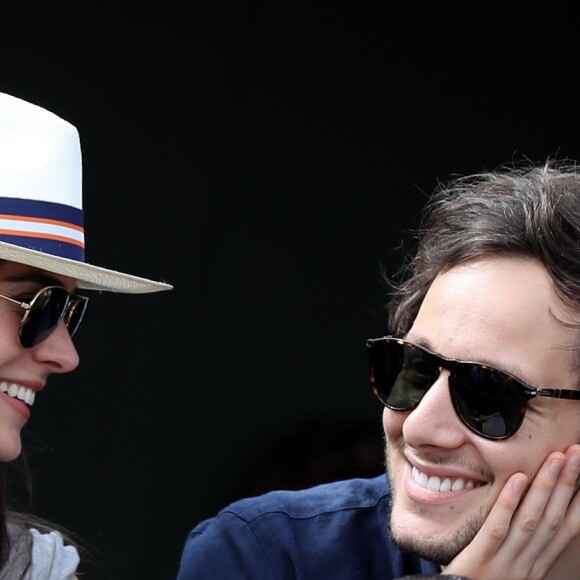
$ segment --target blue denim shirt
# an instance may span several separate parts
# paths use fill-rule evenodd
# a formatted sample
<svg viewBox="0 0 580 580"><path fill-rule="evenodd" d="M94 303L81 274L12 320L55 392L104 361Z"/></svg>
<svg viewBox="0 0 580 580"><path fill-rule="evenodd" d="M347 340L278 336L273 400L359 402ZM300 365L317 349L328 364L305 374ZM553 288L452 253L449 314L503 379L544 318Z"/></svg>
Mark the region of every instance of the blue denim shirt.
<svg viewBox="0 0 580 580"><path fill-rule="evenodd" d="M177 580L240 580L244 579L283 580L340 580L367 579L390 580L411 574L435 574L441 572L437 565L401 552L390 539L388 533L388 519L391 491L384 475L370 479L355 479L325 484L299 491L273 491L260 496L237 501L220 511L215 517L202 521L190 532L183 550Z"/></svg>

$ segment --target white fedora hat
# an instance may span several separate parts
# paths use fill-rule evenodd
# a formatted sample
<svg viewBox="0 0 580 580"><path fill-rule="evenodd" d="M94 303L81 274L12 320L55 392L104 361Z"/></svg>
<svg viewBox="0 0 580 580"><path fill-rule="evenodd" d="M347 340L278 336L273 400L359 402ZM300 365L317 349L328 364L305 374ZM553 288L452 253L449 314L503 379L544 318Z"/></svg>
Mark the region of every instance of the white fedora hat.
<svg viewBox="0 0 580 580"><path fill-rule="evenodd" d="M76 128L50 111L10 95L0 93L0 259L9 260L75 279L80 289L133 293L147 293L172 289L171 285L85 263L85 251L82 200L82 162L79 135Z"/></svg>

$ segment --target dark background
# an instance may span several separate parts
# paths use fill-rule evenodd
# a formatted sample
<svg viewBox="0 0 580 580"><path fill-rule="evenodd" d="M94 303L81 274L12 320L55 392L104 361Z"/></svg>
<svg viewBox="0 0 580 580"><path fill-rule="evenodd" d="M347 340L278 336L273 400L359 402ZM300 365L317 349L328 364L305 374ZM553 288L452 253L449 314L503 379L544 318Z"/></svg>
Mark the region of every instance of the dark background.
<svg viewBox="0 0 580 580"><path fill-rule="evenodd" d="M382 473L380 408L369 391L364 339L386 333L381 267L393 275L401 262L400 244L413 242L409 230L417 226L422 205L438 181L527 157L537 162L553 155L580 158L577 20L574 13L553 14L544 6L493 12L491 5L470 5L464 10L392 5L385 2L283 2L219 0L178 4L139 3L131 8L82 3L0 9L0 90L44 106L78 126L83 150L87 258L91 263L173 283L173 292L140 296L96 294L77 344L83 361L75 373L53 380L36 403L26 435L33 452L36 512L76 531L99 549L89 579L174 579L188 529L236 497L276 487L298 487L351 475Z"/></svg>

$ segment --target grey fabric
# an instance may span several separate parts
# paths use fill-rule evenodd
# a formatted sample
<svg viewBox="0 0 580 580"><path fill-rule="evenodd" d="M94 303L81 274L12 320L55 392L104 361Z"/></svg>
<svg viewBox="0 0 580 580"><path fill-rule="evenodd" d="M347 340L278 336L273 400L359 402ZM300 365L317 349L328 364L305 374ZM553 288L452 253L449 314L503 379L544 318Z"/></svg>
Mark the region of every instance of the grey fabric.
<svg viewBox="0 0 580 580"><path fill-rule="evenodd" d="M15 580L25 578L25 574L30 565L31 557L31 552L33 540L28 528L20 524L8 520L7 527L9 536L10 548L7 562L0 572L0 580Z"/></svg>

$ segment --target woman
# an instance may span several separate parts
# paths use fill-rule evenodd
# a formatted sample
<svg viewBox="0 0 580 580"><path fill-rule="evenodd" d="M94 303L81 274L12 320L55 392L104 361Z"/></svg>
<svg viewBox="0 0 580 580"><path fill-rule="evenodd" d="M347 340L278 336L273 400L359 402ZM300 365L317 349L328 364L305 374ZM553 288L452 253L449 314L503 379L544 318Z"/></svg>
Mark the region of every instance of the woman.
<svg viewBox="0 0 580 580"><path fill-rule="evenodd" d="M35 398L44 388L52 375L70 372L78 366L79 356L72 340L81 323L89 300L82 290L112 291L126 293L147 293L171 289L171 285L102 268L85 262L81 182L82 178L80 142L76 128L47 110L9 95L0 93L0 463L3 467L21 456L21 431L28 421ZM6 477L3 468L0 474L0 578L58 580L74 578L79 564L79 550L70 540L48 523L29 515L9 511Z"/></svg>

